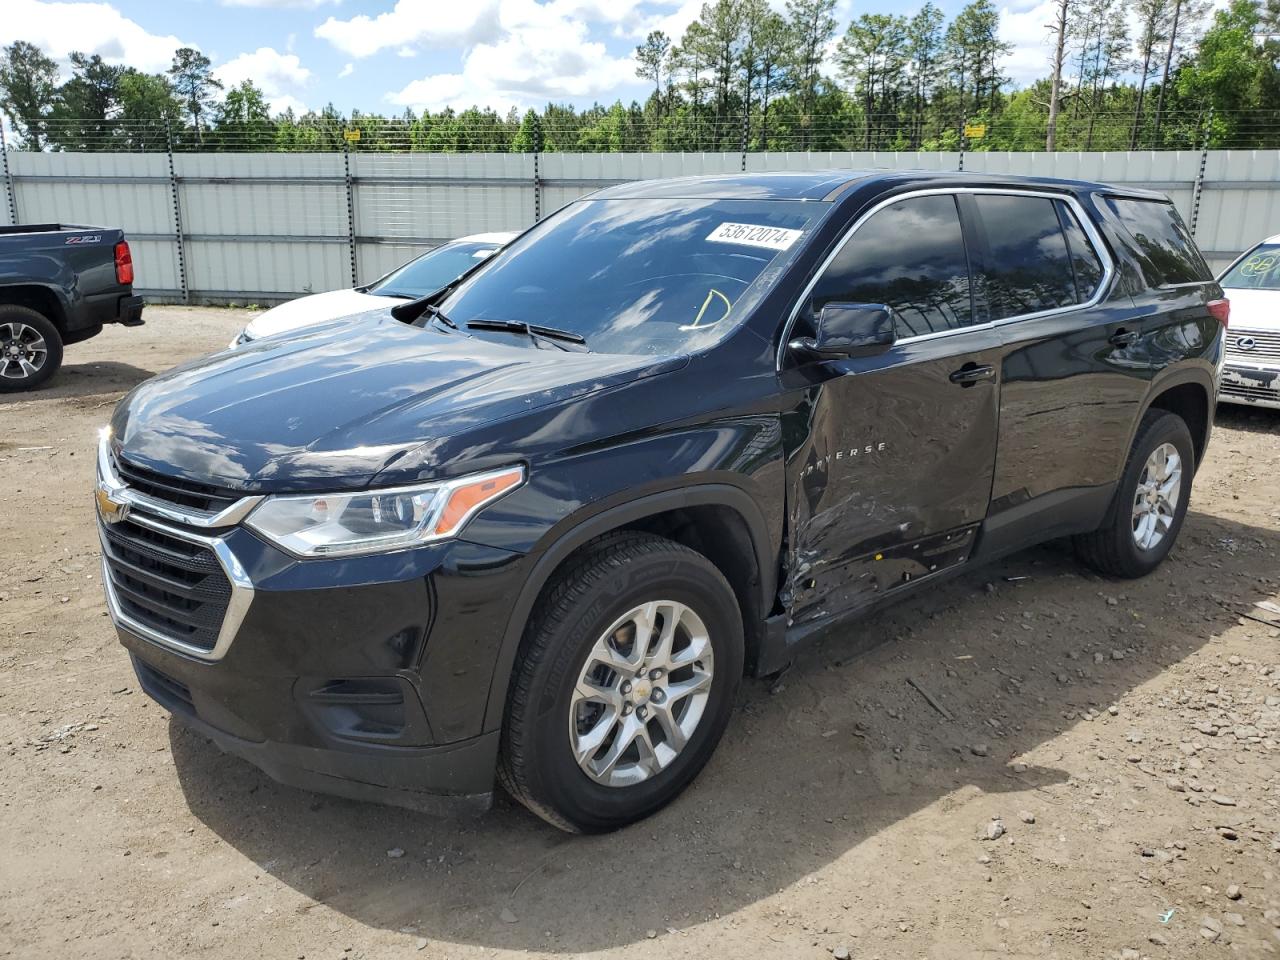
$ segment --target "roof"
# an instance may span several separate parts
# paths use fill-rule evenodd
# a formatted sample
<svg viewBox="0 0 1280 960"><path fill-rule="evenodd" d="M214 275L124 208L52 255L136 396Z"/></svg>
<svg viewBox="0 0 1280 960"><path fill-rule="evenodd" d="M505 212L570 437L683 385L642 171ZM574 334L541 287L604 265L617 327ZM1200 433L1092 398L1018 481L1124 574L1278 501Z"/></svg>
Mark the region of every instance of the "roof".
<svg viewBox="0 0 1280 960"><path fill-rule="evenodd" d="M827 170L823 171L747 173L692 176L631 182L605 188L592 195L592 199L705 199L820 200L854 180L874 176L869 172Z"/></svg>
<svg viewBox="0 0 1280 960"><path fill-rule="evenodd" d="M1159 194L1128 186L1114 186L1096 182L1010 175L944 171L879 169L875 170L847 170L789 171L693 176L630 182L607 187L591 195L592 199L748 199L775 200L832 200L856 184L885 181L886 187L923 183L954 187L990 185L1036 187L1079 192L1103 192L1155 199L1166 199Z"/></svg>
<svg viewBox="0 0 1280 960"><path fill-rule="evenodd" d="M451 242L469 242L504 245L511 242L515 237L519 235L518 232L488 232L459 237Z"/></svg>

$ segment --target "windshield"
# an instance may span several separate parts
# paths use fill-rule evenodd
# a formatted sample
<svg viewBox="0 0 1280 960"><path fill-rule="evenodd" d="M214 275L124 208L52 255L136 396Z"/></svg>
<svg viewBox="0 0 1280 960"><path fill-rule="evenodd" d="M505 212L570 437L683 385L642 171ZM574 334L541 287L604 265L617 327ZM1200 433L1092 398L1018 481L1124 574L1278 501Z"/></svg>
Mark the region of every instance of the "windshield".
<svg viewBox="0 0 1280 960"><path fill-rule="evenodd" d="M676 354L699 349L719 340L743 318L752 300L769 285L814 218L827 209L827 205L800 201L627 199L578 201L565 208L509 248L440 304L444 313L461 326L477 320L518 322L550 327L580 335L594 353ZM480 337L511 340L510 334L483 330Z"/></svg>
<svg viewBox="0 0 1280 960"><path fill-rule="evenodd" d="M416 299L444 287L476 264L490 257L500 249L501 244L470 241L455 241L435 248L389 274L369 287L368 292L380 296Z"/></svg>
<svg viewBox="0 0 1280 960"><path fill-rule="evenodd" d="M1261 244L1232 267L1221 279L1220 285L1227 288L1280 289L1280 244Z"/></svg>

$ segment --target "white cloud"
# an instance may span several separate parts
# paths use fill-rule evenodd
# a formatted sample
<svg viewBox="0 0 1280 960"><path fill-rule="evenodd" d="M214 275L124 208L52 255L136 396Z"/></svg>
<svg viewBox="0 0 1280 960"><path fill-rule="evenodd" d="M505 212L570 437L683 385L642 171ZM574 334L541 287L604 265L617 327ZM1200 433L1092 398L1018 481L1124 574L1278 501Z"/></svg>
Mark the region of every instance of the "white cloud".
<svg viewBox="0 0 1280 960"><path fill-rule="evenodd" d="M302 65L298 55L278 51L270 47L260 47L255 51L242 54L215 68L214 73L228 88L248 79L263 91L271 105L273 112L279 112L291 108L296 112L306 112L306 107L299 98L311 77L311 71Z"/></svg>
<svg viewBox="0 0 1280 960"><path fill-rule="evenodd" d="M498 34L498 0L477 0L473 3L441 2L434 0L397 0L392 10L373 17L361 14L344 21L331 17L315 29L314 34L350 56L364 58L385 50L413 44L439 48L470 45L495 38Z"/></svg>
<svg viewBox="0 0 1280 960"><path fill-rule="evenodd" d="M279 9L291 8L316 9L327 4L338 5L343 0L220 0L222 5L233 7L249 7Z"/></svg>
<svg viewBox="0 0 1280 960"><path fill-rule="evenodd" d="M590 39L587 22L562 15L553 4L541 4L527 0L504 0L499 12L500 36L474 45L463 55L461 72L428 75L387 96L392 103L417 109L463 108L474 105L491 106L499 110L539 105L551 99L598 97L607 100L630 94L638 83L633 58L611 56L604 43Z"/></svg>
<svg viewBox="0 0 1280 960"><path fill-rule="evenodd" d="M1000 9L999 38L1013 46L1011 54L1001 62L1001 69L1016 87L1022 87L1049 74L1051 57L1050 40L1051 25L1055 18L1052 0L1038 2L1015 4Z"/></svg>
<svg viewBox="0 0 1280 960"><path fill-rule="evenodd" d="M149 32L108 3L44 2L37 0L3 0L4 13L0 18L0 45L6 45L16 40L26 40L41 48L50 56L66 64L72 50L100 55L110 63L128 65L147 72L163 72L169 68L176 48L196 45L172 35L158 35Z"/></svg>
<svg viewBox="0 0 1280 960"><path fill-rule="evenodd" d="M346 63L338 74L338 79L343 79L353 74L355 69L354 64L352 63Z"/></svg>
<svg viewBox="0 0 1280 960"><path fill-rule="evenodd" d="M591 24L607 24L616 32L639 15L636 6L608 0L477 0L470 3L441 3L430 0L397 0L391 10L373 17L361 14L343 21L330 16L314 33L353 58L365 58L386 50L405 58L425 49L461 49L461 71L426 75L387 95L388 102L417 109L463 108L477 104L502 109L542 104L549 99L630 96L638 83L631 56L614 57L603 42L591 39ZM665 6L681 0L656 0Z"/></svg>

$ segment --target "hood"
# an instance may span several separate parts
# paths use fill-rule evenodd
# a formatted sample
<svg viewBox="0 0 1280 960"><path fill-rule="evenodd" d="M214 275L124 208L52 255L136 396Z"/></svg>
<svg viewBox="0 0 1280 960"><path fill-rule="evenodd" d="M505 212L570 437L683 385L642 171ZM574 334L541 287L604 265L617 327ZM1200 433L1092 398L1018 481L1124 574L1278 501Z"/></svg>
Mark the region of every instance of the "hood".
<svg viewBox="0 0 1280 960"><path fill-rule="evenodd" d="M245 328L251 338L256 339L277 335L315 324L373 310L382 309L399 302L401 298L389 298L360 292L352 288L301 297L272 308L252 320Z"/></svg>
<svg viewBox="0 0 1280 960"><path fill-rule="evenodd" d="M134 463L162 474L221 487L261 492L358 488L417 448L444 449L447 441L502 420L682 366L688 359L541 350L513 337L513 345L408 325L380 315L210 355L143 383L120 403L111 422L117 451ZM472 462L438 462L421 454L411 458L420 474L424 462L432 475L446 476L491 466ZM508 461L518 453L523 436L512 436L502 452Z"/></svg>
<svg viewBox="0 0 1280 960"><path fill-rule="evenodd" d="M1243 288L1224 288L1224 296L1230 301L1230 329L1235 330L1275 331L1280 332L1280 290L1274 290Z"/></svg>

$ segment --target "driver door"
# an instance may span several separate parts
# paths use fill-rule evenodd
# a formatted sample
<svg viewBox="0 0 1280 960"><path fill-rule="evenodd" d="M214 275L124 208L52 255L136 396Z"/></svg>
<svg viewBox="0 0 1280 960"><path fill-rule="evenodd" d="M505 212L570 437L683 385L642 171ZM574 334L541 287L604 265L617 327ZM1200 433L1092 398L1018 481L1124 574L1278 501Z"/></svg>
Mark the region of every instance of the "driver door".
<svg viewBox="0 0 1280 960"><path fill-rule="evenodd" d="M807 362L788 354L783 363L783 386L798 387L798 403L785 416L790 544L789 583L791 623L798 625L822 622L862 608L966 560L989 504L995 460L999 404L1000 340L975 304L958 199L952 194L926 194L891 201L856 227L821 272L800 308L792 337L809 334L822 307L831 302L886 304L894 310L897 342L874 356Z"/></svg>

